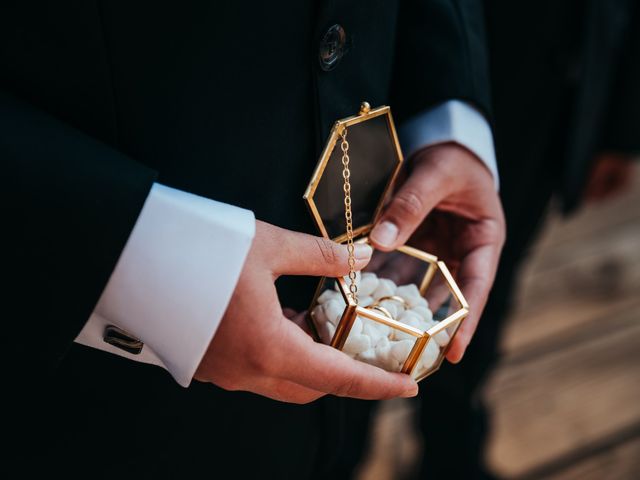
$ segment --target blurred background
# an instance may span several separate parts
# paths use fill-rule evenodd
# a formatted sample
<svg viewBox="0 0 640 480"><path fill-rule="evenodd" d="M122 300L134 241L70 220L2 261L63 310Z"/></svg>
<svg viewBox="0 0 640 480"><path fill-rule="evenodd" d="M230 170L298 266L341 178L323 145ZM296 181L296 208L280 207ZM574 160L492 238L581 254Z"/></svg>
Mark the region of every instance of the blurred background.
<svg viewBox="0 0 640 480"><path fill-rule="evenodd" d="M614 198L586 205L578 214L565 219L550 208L542 233L524 267L516 295L517 300L501 344L502 357L483 394L491 410L491 432L486 461L493 474L503 479L596 480L635 480L640 478L640 167L636 164L632 171L632 188ZM411 479L420 460L422 449L427 449L412 421L415 404L409 400L394 400L385 403L376 416L374 430L366 460L359 469L358 480Z"/></svg>

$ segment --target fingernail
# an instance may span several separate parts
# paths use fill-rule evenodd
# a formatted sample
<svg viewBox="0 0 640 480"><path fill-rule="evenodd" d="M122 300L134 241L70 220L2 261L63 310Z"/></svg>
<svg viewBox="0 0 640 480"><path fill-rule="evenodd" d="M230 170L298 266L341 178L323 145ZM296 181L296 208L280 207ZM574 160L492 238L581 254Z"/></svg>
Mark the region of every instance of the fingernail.
<svg viewBox="0 0 640 480"><path fill-rule="evenodd" d="M417 384L416 386L412 388L407 390L402 394L402 398L406 398L415 397L418 393L419 390Z"/></svg>
<svg viewBox="0 0 640 480"><path fill-rule="evenodd" d="M380 245L389 247L393 245L398 235L398 227L394 224L390 222L385 221L374 228L371 235L372 239Z"/></svg>
<svg viewBox="0 0 640 480"><path fill-rule="evenodd" d="M372 247L368 244L364 243L358 243L354 245L354 255L356 260L361 261L367 261L371 258L373 251Z"/></svg>
<svg viewBox="0 0 640 480"><path fill-rule="evenodd" d="M451 358L447 357L447 359L450 363L455 364L456 364L460 363L464 355L464 351L461 353L460 353L452 355L453 358Z"/></svg>

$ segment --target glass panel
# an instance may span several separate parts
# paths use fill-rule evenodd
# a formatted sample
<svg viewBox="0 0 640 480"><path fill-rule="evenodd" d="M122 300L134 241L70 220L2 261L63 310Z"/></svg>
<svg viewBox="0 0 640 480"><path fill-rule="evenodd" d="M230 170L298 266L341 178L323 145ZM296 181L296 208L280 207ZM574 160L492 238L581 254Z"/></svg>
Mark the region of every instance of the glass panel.
<svg viewBox="0 0 640 480"><path fill-rule="evenodd" d="M358 314L349 332L342 351L354 358L390 371L399 372L418 337ZM322 282L316 304L311 310L311 317L317 333L322 342L327 344L331 342L346 306L344 293L340 291L338 283L335 279L325 278ZM379 279L371 272L358 273L356 281L359 287L372 290L366 297L360 297L359 306L364 307L372 307L374 302L382 299L394 282L386 279ZM403 315L405 308L400 302L389 298L378 303L376 313L403 318L409 324L416 327L420 326L417 315L409 313ZM349 279L345 278L348 286Z"/></svg>
<svg viewBox="0 0 640 480"><path fill-rule="evenodd" d="M451 293L445 278L440 269L437 270L433 278L425 292L425 297L433 314L433 320L436 322L442 321L463 307Z"/></svg>
<svg viewBox="0 0 640 480"><path fill-rule="evenodd" d="M342 351L353 358L392 372L400 372L406 360L418 337L412 336L377 321L358 315L350 331Z"/></svg>
<svg viewBox="0 0 640 480"><path fill-rule="evenodd" d="M372 222L378 206L382 200L386 187L398 165L399 159L387 120L387 115L381 115L348 127L347 139L349 143L351 196L354 230ZM314 201L330 238L335 238L345 233L343 175L341 139L338 138L313 196Z"/></svg>
<svg viewBox="0 0 640 480"><path fill-rule="evenodd" d="M414 284L419 288L431 264L421 259L399 251L385 252L375 250L371 260L365 269L365 272L373 272L380 278L389 279L397 286L404 286ZM365 296L369 294L369 289L367 286L359 287ZM417 296L420 293L413 293Z"/></svg>
<svg viewBox="0 0 640 480"><path fill-rule="evenodd" d="M351 357L390 371L400 372L419 335L427 332L433 335L426 344L413 374L415 378L423 378L438 368L443 360L445 351L461 320L453 322L445 328L445 324L438 325L460 309L461 305L450 292L446 279L439 269L423 259L401 251L389 252L375 251L372 260L363 273L357 273L359 314L353 324L342 350ZM346 292L341 291L335 279L325 279L315 306L311 313L317 332L324 343L330 343L346 306L345 298ZM413 335L377 320L365 317L361 309L370 310L415 329ZM345 288L350 284L347 276ZM424 281L430 278L429 284Z"/></svg>
<svg viewBox="0 0 640 480"><path fill-rule="evenodd" d="M376 309L381 313L422 332L426 331L434 325L433 316L426 299L421 295L419 287L428 271L431 264L421 259L399 251L389 252L374 251L372 259L362 275L358 288L358 302L360 306ZM408 339L410 335L403 332L398 332L398 339Z"/></svg>
<svg viewBox="0 0 640 480"><path fill-rule="evenodd" d="M413 373L414 378L418 379L423 378L438 369L444 359L445 350L453 337L460 322L460 320L454 322L447 327L438 329L438 323L445 320L450 316L462 308L462 306L451 293L445 278L439 268L435 273L431 282L425 292L425 297L433 316L429 333L433 334L432 338L428 342Z"/></svg>
<svg viewBox="0 0 640 480"><path fill-rule="evenodd" d="M423 378L437 369L441 363L443 357L442 350L436 342L434 338L431 338L425 346L422 354L413 372L412 376L418 380Z"/></svg>
<svg viewBox="0 0 640 480"><path fill-rule="evenodd" d="M346 306L344 296L341 292L337 281L333 278L325 278L321 279L321 285L319 288L319 294L314 305L310 311L310 316L317 334L323 344L330 344L339 322Z"/></svg>
<svg viewBox="0 0 640 480"><path fill-rule="evenodd" d="M363 273L357 277L358 291L358 305L414 328L421 333L432 327L432 315L428 308L427 302L420 293L419 288L431 264L423 260L399 251L389 252L374 251L373 258ZM355 324L352 330L353 338L349 337L344 351L358 354L357 358L390 371L400 371L413 347L419 337L373 320L361 317L361 324ZM356 352L364 346L368 348L363 352ZM369 337L368 341L361 337Z"/></svg>

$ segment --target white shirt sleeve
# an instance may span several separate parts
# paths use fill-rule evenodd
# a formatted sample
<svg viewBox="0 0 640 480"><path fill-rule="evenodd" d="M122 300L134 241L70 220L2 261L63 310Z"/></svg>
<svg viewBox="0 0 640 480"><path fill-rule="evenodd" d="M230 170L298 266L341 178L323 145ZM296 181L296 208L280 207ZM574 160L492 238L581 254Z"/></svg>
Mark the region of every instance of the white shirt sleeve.
<svg viewBox="0 0 640 480"><path fill-rule="evenodd" d="M492 133L490 126L484 116L476 109L468 103L458 100L449 100L414 116L400 126L399 131L400 142L407 158L422 148L440 143L453 142L460 144L476 155L486 166L493 175L497 191L499 187L499 176Z"/></svg>
<svg viewBox="0 0 640 480"><path fill-rule="evenodd" d="M210 342L225 311L238 279L255 233L255 220L252 212L161 185L154 184L109 281L91 317L75 341L82 344L139 361L165 367L181 386L188 386ZM135 356L103 341L105 327L109 325L116 326L141 340L144 344L141 352Z"/></svg>

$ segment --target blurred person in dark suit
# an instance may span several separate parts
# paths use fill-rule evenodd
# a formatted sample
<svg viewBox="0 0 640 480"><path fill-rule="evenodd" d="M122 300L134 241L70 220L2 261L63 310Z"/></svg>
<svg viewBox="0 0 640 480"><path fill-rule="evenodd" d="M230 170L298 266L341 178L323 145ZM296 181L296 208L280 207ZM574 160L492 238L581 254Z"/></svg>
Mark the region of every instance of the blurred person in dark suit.
<svg viewBox="0 0 640 480"><path fill-rule="evenodd" d="M483 317L482 328L472 344L465 362L453 368L446 364L441 375L421 390L421 411L426 412L446 404L447 413L437 417L424 416L420 424L426 445L422 468L422 478L491 478L483 469L482 464L489 420L479 390L499 357L499 341L517 284L519 268L540 228L551 199L555 198L565 214L573 212L586 200L602 199L623 189L628 185L632 160L640 154L640 15L638 2L631 0L551 0L529 3L489 0L485 4L490 55L496 149L501 179L501 196L507 221L507 238L496 281ZM466 432L458 449L446 449L447 443L461 439L452 433Z"/></svg>
<svg viewBox="0 0 640 480"><path fill-rule="evenodd" d="M517 2L506 0L486 0L485 7L490 57L495 142L499 168L501 194L507 222L507 238L496 280L479 328L463 362L458 365L445 364L437 374L425 380L421 386L417 411L419 427L424 437L424 452L419 477L433 479L482 479L491 477L482 464L489 416L481 397L481 388L499 357L499 341L511 304L520 266L541 225L551 199L555 197L565 214L573 212L585 201L601 200L626 188L633 159L640 153L640 14L637 2L632 0L546 0L535 2ZM344 476L355 466L352 459L361 455L372 408L367 402L350 401L347 414L354 424L345 437Z"/></svg>

